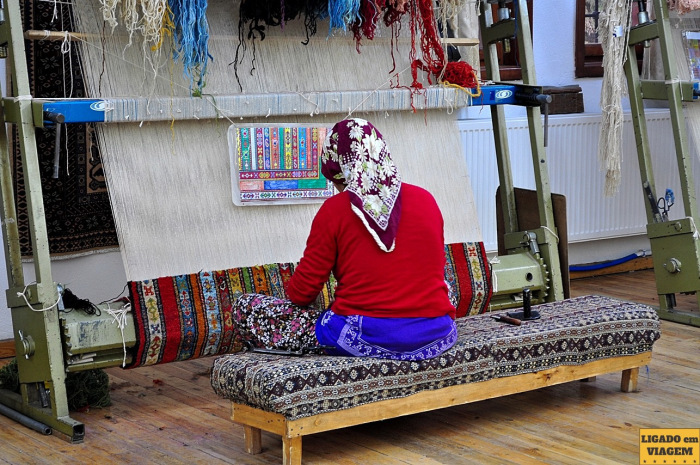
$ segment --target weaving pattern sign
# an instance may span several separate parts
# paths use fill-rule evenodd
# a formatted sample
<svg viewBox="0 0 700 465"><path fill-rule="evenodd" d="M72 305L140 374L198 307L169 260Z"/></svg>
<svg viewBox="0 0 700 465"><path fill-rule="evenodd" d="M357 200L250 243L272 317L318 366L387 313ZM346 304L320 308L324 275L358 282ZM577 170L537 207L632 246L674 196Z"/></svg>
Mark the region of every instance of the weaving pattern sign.
<svg viewBox="0 0 700 465"><path fill-rule="evenodd" d="M322 176L320 169L320 159L322 147L328 128L293 125L286 126L263 125L255 127L232 126L228 133L232 152L233 200L236 205L258 205L268 203L284 204L320 202L334 194L332 183Z"/></svg>

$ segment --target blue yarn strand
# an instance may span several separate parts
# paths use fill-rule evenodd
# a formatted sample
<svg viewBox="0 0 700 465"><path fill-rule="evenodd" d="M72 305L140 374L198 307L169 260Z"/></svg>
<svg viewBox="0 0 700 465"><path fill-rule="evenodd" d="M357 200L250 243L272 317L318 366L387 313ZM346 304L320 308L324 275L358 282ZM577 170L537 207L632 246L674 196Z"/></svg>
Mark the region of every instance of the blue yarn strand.
<svg viewBox="0 0 700 465"><path fill-rule="evenodd" d="M206 72L208 61L211 57L208 51L209 29L206 17L207 0L169 0L170 8L172 12L172 19L175 26L174 34L175 46L173 57L176 62L179 58L183 65L185 77L190 81L190 91L200 95L205 84L204 79Z"/></svg>
<svg viewBox="0 0 700 465"><path fill-rule="evenodd" d="M328 12L330 20L329 31L329 35L336 29L342 29L343 31L347 31L348 27L359 18L360 0L328 0Z"/></svg>

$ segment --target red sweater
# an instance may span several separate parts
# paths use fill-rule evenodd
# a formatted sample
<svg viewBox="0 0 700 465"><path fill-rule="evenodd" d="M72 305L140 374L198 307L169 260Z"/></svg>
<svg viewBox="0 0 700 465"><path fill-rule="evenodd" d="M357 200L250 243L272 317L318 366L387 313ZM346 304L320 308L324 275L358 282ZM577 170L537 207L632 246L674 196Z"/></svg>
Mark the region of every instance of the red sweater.
<svg viewBox="0 0 700 465"><path fill-rule="evenodd" d="M388 253L381 250L356 214L352 211L348 192L340 193L325 201L313 221L304 254L287 287L287 294L291 301L299 305L308 305L314 301L332 271L337 281L335 300L331 306L335 313L341 315L356 314L377 317L436 317L448 314L455 318L455 310L449 301L447 285L444 280L445 255L444 248L443 219L437 203L430 193L419 187L402 183L402 210L394 250Z"/></svg>

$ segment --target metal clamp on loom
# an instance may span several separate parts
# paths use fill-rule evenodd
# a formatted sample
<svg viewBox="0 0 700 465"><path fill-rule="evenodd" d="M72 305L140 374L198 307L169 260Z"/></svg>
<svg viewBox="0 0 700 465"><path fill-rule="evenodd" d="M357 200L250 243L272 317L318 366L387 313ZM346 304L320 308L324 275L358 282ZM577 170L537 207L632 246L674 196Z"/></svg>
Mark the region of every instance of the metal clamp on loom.
<svg viewBox="0 0 700 465"><path fill-rule="evenodd" d="M63 114L55 112L45 111L43 115L44 120L55 124L56 131L55 140L55 146L53 164L53 170L52 179L58 179L59 175L60 147L62 126L65 121L65 117Z"/></svg>
<svg viewBox="0 0 700 465"><path fill-rule="evenodd" d="M528 87L521 87L515 94L516 104L524 106L543 106L544 110L544 147L547 147L548 143L548 127L549 105L552 101L552 95L542 93L542 87L533 86Z"/></svg>

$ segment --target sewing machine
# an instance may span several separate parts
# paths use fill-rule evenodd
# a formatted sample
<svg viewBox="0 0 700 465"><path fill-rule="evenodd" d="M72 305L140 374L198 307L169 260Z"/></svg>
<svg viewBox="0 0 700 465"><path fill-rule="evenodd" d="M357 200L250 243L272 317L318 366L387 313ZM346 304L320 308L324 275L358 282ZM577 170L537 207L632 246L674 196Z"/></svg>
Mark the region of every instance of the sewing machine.
<svg viewBox="0 0 700 465"><path fill-rule="evenodd" d="M8 53L7 65L13 76L14 94L21 97L3 99L2 121L17 125L25 173L36 277L36 284L25 285L20 254L5 124L0 132L2 195L2 213L9 282L7 301L11 309L21 388L20 395L0 389L0 403L18 412L18 419L27 423L45 425L71 442L81 442L85 433L83 425L70 417L66 400L65 373L121 365L135 342L134 323L127 318L122 328L115 325L107 305L101 306L102 316L88 315L76 311L59 312L55 305L59 301L59 287L52 278L34 131L34 127L90 121L116 124L129 120L129 115L115 116L116 112L105 112L126 103L116 99L48 101L31 98L24 52L24 39L17 0L8 0L3 3L4 18L0 20L0 42L7 44ZM517 37L524 84L494 84L482 86L482 96L471 99L455 89L431 88L426 90L427 102L440 101L440 95L448 95L457 106L486 105L491 106L506 234L504 240L508 253L493 262L493 272L498 284L491 302L494 309L521 306L523 289L529 289L533 304L564 299L564 294L544 143L540 107L547 99L536 85L529 22L524 0L517 0L516 18L499 10L498 21L493 21L490 3L482 2L481 27L487 79L496 82L500 80L495 44ZM503 105L524 105L527 109L534 173L537 189L537 205L541 227L519 232ZM408 89L376 90L371 102L367 101L368 92L345 92L343 98L361 111L382 111L388 100L410 94ZM269 96L269 116L288 116L304 105L306 100L297 94ZM217 106L245 117L245 95L217 96ZM162 113L141 111L141 120L190 118L194 116L175 112ZM334 99L328 98L320 108L333 113ZM148 105L145 100L127 99L130 106ZM196 115L196 119L217 118L218 113ZM168 105L177 108L177 98L169 100Z"/></svg>

